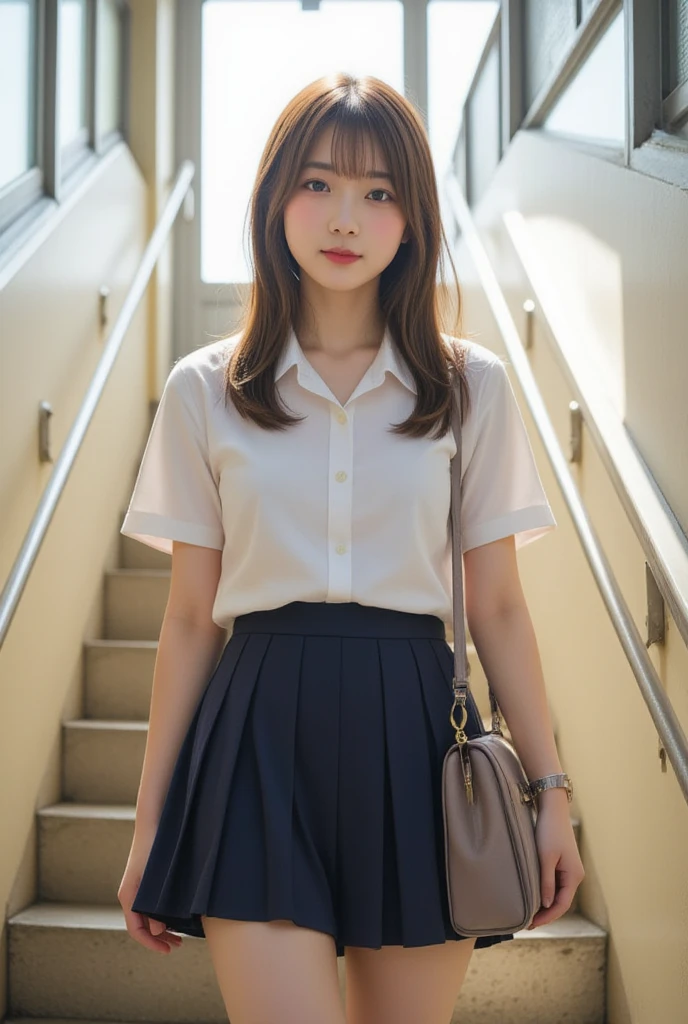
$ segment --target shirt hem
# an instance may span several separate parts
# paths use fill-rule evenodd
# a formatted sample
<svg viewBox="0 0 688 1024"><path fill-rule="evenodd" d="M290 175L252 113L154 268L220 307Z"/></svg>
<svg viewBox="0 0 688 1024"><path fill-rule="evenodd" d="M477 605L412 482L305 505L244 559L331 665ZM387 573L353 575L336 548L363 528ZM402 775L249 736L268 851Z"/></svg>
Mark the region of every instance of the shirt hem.
<svg viewBox="0 0 688 1024"><path fill-rule="evenodd" d="M220 550L224 548L224 534L213 528L160 516L153 513L133 511L127 513L120 533L156 549L171 554L173 540Z"/></svg>
<svg viewBox="0 0 688 1024"><path fill-rule="evenodd" d="M557 524L549 505L537 505L518 510L507 515L472 527L465 531L462 541L463 552L515 534L517 550L543 536L555 528Z"/></svg>

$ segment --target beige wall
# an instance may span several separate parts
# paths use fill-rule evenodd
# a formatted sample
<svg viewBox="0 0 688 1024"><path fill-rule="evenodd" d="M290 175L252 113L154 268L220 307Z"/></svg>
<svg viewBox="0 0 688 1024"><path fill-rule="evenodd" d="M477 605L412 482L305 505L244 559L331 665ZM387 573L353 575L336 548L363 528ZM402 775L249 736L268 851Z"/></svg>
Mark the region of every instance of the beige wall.
<svg viewBox="0 0 688 1024"><path fill-rule="evenodd" d="M0 458L0 579L7 577L53 467L38 460L38 407L44 399L52 405L52 457L59 455L171 184L173 150L172 127L173 98L172 51L174 29L172 0L134 0L132 7L134 48L131 87L131 149L123 144L108 153L74 196L54 216L39 247L25 260L21 251L0 295L0 408L2 412ZM103 572L118 564L119 529L141 447L147 433L149 399L158 396L170 364L169 314L171 253L169 244L161 258L159 270L140 304L93 419L0 654L0 822L0 903L4 911L0 941L0 1020L7 1013L7 917L36 901L36 811L61 799L61 754L62 722L82 716L82 643L101 636ZM103 330L98 320L98 292L103 284L110 288L109 322Z"/></svg>
<svg viewBox="0 0 688 1024"><path fill-rule="evenodd" d="M607 1024L652 1024L684 1020L688 996L688 810L670 763L663 771L656 728L617 639L513 370L511 374L559 528L519 554L522 576L541 651L561 761L576 787L572 813L581 819L581 852L587 874L581 888L581 912L608 931ZM687 456L678 429L685 412L677 386L665 384L673 371L686 388L684 241L688 218L685 196L657 181L583 155L549 140L520 135L515 139L477 213L482 236L501 277L511 311L523 338L523 301L537 298L526 286L510 247L501 214L515 208L547 230L532 236L547 270L552 295L558 298L559 323L580 323L583 306L589 326L580 344L623 354L624 386L635 435L643 439L663 488L688 509L688 475L677 472L677 461ZM571 467L585 504L641 634L645 638L645 558L586 431L582 465ZM550 339L537 313L531 363L563 450L568 452L570 394ZM465 334L506 356L497 328L463 241L456 261L463 292ZM650 648L650 655L683 726L688 732L688 654L674 623L669 619L665 645ZM585 253L606 251L617 272L600 287L599 264L585 259ZM657 396L653 408L630 399L641 394ZM648 337L648 324L661 321L661 339Z"/></svg>

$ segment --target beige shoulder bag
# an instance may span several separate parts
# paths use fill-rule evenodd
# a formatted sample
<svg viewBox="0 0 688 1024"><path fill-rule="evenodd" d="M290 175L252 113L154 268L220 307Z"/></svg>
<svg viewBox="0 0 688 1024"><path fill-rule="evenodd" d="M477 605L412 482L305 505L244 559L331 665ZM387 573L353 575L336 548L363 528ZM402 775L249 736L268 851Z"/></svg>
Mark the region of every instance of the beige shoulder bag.
<svg viewBox="0 0 688 1024"><path fill-rule="evenodd" d="M452 926L457 933L467 937L511 933L529 926L541 903L539 858L535 838L536 811L526 775L512 744L501 734L499 705L490 686L489 695L492 714L492 730L470 739L466 733L469 664L466 649L461 532L461 394L457 379L452 424L458 452L451 462L451 498L454 652L453 705L449 716L458 741L448 750L443 761L442 785L448 901ZM461 708L462 718L458 726L453 713L458 704Z"/></svg>

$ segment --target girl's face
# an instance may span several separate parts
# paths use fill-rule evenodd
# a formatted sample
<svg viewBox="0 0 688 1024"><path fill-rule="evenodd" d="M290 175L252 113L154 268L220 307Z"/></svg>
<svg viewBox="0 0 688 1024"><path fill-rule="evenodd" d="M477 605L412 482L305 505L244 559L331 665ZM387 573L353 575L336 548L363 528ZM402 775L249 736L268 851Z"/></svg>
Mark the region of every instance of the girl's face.
<svg viewBox="0 0 688 1024"><path fill-rule="evenodd" d="M346 291L359 287L380 275L393 259L401 243L407 239L406 221L392 188L390 179L384 176L389 170L377 149L367 170L376 172L375 176L353 180L339 177L325 167L307 166L313 162L330 165L333 127L329 126L320 135L310 151L300 172L293 192L284 209L284 227L287 243L294 258L301 268L300 277L305 273L323 287L338 291ZM349 249L361 258L349 263L337 263L327 258L322 252L332 248Z"/></svg>

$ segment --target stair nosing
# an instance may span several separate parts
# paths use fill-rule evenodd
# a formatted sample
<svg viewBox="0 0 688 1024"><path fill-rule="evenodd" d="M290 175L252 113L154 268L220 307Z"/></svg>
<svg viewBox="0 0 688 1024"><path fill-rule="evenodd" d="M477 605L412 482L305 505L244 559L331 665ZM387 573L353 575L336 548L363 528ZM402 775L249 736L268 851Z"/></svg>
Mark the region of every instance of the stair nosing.
<svg viewBox="0 0 688 1024"><path fill-rule="evenodd" d="M124 915L120 906L97 904L38 901L8 918L7 923L12 926L37 927L51 926L68 928L108 928L113 931L127 930ZM514 940L568 940L593 941L606 940L608 933L578 912L567 911L561 918L531 931L525 930L516 932Z"/></svg>
<svg viewBox="0 0 688 1024"><path fill-rule="evenodd" d="M128 804L119 803L115 804L89 803L81 802L63 802L42 807L37 810L37 814L44 818L60 818L76 820L97 820L106 821L135 820L136 807L134 803Z"/></svg>
<svg viewBox="0 0 688 1024"><path fill-rule="evenodd" d="M63 727L67 727L73 729L82 729L94 732L99 731L132 731L144 732L148 730L149 726L149 719L124 719L80 718L78 719L69 719L62 722Z"/></svg>
<svg viewBox="0 0 688 1024"><path fill-rule="evenodd" d="M157 648L158 644L158 640L115 639L101 638L92 638L84 641L85 646L90 647L98 647L102 648L111 647L141 649L150 649Z"/></svg>

